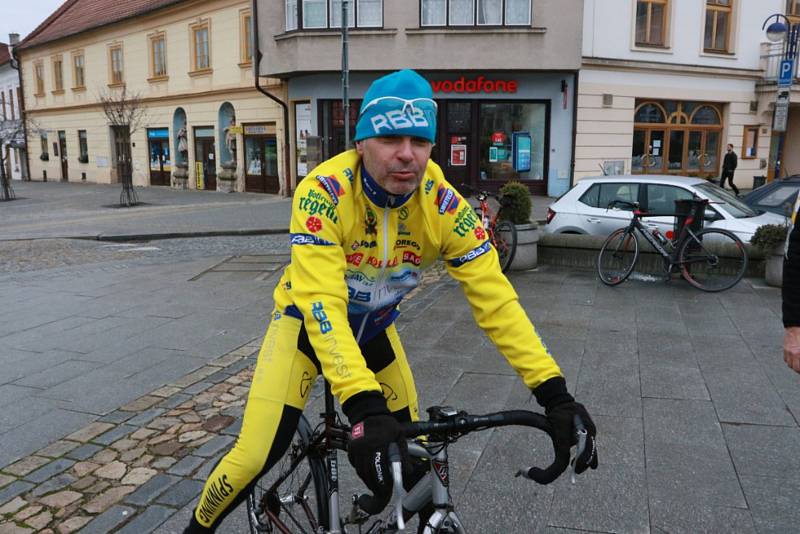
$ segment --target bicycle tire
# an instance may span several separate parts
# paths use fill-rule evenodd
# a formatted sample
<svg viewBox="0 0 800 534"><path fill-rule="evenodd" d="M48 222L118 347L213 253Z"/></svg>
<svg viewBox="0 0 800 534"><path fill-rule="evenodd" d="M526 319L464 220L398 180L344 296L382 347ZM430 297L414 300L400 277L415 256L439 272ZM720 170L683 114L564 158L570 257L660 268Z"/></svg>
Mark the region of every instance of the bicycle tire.
<svg viewBox="0 0 800 534"><path fill-rule="evenodd" d="M517 245L517 233L516 226L508 220L502 220L495 225L493 233L493 243L498 253L502 272L506 272L510 266L514 258Z"/></svg>
<svg viewBox="0 0 800 534"><path fill-rule="evenodd" d="M319 456L307 453L312 434L311 428L307 419L301 415L294 438L285 454L265 475L254 484L247 498L247 513L251 534L277 533L282 531L265 511L263 507L267 507L294 532L311 534L317 532L311 517L299 501L305 501L310 511L317 514L312 519L327 531L329 527L328 500L328 487L324 462ZM276 494L268 495L267 491L276 479L288 473L288 477L277 488ZM307 455L292 469L291 464L302 453Z"/></svg>
<svg viewBox="0 0 800 534"><path fill-rule="evenodd" d="M625 281L634 269L638 260L639 252L638 241L634 233L627 228L621 228L611 233L603 244L597 258L597 271L600 279L605 285L615 286Z"/></svg>
<svg viewBox="0 0 800 534"><path fill-rule="evenodd" d="M701 290L709 292L716 292L728 289L737 284L743 277L746 271L748 263L748 255L742 242L736 235L728 230L710 228L701 230L693 236L690 233L681 246L678 256L678 260L683 277L693 286Z"/></svg>

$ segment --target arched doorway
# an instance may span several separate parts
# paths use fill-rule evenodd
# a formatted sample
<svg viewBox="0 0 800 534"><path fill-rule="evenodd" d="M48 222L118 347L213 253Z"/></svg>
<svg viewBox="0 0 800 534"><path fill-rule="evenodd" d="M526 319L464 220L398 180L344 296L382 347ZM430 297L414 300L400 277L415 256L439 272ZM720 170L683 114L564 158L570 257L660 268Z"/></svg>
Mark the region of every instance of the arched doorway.
<svg viewBox="0 0 800 534"><path fill-rule="evenodd" d="M705 177L717 176L719 172L719 160L722 131L722 114L719 105L710 103L670 101L642 101L637 104L635 112L631 172L635 174L670 174Z"/></svg>

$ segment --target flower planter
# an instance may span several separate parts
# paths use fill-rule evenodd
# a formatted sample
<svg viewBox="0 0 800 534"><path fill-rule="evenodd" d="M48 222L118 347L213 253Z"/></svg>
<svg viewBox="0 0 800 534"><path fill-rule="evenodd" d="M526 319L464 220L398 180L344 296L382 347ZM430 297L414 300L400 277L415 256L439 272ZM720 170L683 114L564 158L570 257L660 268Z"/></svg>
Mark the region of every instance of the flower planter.
<svg viewBox="0 0 800 534"><path fill-rule="evenodd" d="M771 252L765 256L765 278L767 285L774 287L782 287L783 267L784 257L782 248L771 251Z"/></svg>
<svg viewBox="0 0 800 534"><path fill-rule="evenodd" d="M538 250L539 232L537 223L530 223L528 224L516 225L517 235L517 246L515 254L509 270L520 271L529 270L538 266Z"/></svg>

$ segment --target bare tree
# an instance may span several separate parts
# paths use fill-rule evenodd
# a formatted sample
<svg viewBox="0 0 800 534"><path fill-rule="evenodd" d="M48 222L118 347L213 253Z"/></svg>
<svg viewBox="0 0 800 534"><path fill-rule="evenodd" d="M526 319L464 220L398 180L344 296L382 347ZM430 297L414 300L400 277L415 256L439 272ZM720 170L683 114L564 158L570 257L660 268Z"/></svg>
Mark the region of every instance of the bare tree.
<svg viewBox="0 0 800 534"><path fill-rule="evenodd" d="M129 93L124 85L121 90L111 93L104 91L98 95L103 111L114 134L114 139L116 155L116 169L122 185L122 191L120 195L120 205L130 206L138 204L138 198L132 184L132 166L130 146L131 136L145 125L149 119L147 107L139 93Z"/></svg>

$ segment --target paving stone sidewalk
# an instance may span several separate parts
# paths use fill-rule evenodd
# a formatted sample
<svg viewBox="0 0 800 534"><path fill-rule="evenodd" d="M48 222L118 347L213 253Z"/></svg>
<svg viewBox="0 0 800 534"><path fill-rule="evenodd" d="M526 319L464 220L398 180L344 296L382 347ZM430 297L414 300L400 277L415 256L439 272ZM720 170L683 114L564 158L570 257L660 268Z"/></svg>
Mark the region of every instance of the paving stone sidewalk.
<svg viewBox="0 0 800 534"><path fill-rule="evenodd" d="M208 473L220 455L231 445L239 431L242 413L260 339L254 340L186 376L135 400L39 451L0 470L0 533L42 532L46 534L71 532L102 533L116 531L142 533L151 531L172 514L197 496Z"/></svg>

